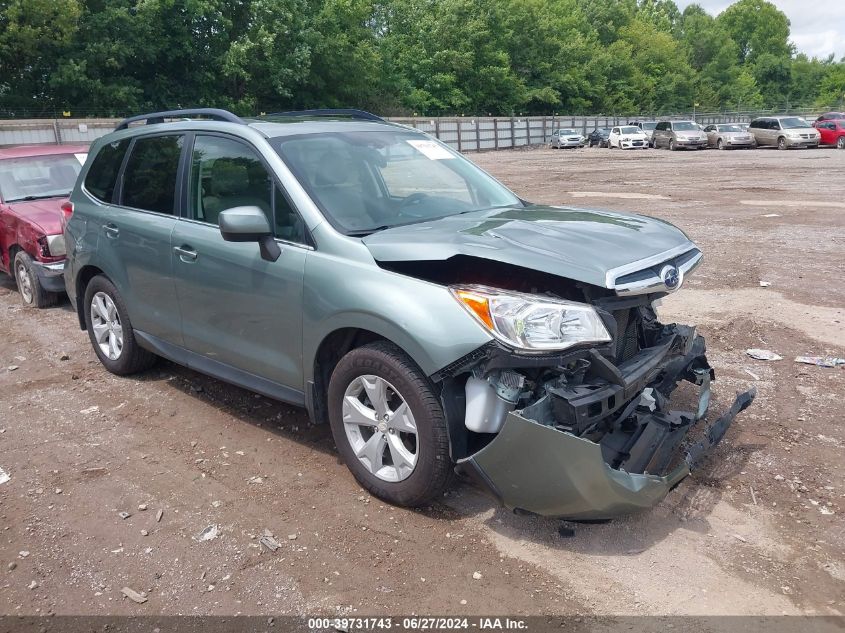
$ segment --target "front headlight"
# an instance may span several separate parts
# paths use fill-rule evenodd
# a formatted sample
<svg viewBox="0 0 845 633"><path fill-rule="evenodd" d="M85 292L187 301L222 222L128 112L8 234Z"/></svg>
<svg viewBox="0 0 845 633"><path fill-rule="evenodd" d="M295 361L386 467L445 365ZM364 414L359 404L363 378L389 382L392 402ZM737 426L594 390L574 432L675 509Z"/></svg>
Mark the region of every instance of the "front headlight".
<svg viewBox="0 0 845 633"><path fill-rule="evenodd" d="M63 235L59 234L60 235L50 235L46 237L49 255L54 257L66 255L66 250L65 241Z"/></svg>
<svg viewBox="0 0 845 633"><path fill-rule="evenodd" d="M451 293L470 314L495 337L510 346L519 349L533 351L563 350L581 343L608 343L611 338L600 317L593 307L589 305L536 295L525 294L478 285L450 286Z"/></svg>

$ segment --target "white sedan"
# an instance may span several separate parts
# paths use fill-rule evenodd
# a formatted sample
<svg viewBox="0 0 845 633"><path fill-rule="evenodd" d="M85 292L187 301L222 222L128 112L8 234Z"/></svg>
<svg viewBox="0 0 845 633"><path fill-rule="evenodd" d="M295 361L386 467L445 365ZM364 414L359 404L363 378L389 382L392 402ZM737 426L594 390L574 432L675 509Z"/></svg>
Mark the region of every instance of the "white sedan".
<svg viewBox="0 0 845 633"><path fill-rule="evenodd" d="M650 137L636 126L620 126L612 128L609 137L608 144L610 149L616 148L625 149L648 149Z"/></svg>

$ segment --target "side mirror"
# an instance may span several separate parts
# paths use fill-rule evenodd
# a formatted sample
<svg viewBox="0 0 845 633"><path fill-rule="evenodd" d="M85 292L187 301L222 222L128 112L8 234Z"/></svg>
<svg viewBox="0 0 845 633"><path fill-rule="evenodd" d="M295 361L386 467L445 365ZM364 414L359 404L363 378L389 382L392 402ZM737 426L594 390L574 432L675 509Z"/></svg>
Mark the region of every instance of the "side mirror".
<svg viewBox="0 0 845 633"><path fill-rule="evenodd" d="M224 240L231 242L258 242L260 250L261 257L268 261L277 261L282 251L274 239L270 225L263 211L258 206L242 206L224 210L219 214L218 221L219 230Z"/></svg>

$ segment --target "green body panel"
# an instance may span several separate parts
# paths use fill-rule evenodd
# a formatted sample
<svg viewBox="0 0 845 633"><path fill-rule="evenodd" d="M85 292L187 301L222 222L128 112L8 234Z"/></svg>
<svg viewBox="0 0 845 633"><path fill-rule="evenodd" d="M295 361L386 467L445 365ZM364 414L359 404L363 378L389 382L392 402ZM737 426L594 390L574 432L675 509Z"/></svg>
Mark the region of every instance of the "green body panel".
<svg viewBox="0 0 845 633"><path fill-rule="evenodd" d="M472 256L520 266L599 286L605 286L607 271L687 245L695 247L682 231L664 221L650 217L579 208L531 205L526 208L489 210L462 214L427 222L392 228L372 234L363 240L378 261L421 261L444 260L457 255Z"/></svg>
<svg viewBox="0 0 845 633"><path fill-rule="evenodd" d="M262 259L256 242L225 242L216 226L190 221L179 221L173 232L172 245L197 252L196 259L186 258L175 252L171 253L174 280L182 319L184 345L193 352L298 390L303 391L302 358L302 293L305 262L310 249L283 244L281 257L273 263Z"/></svg>
<svg viewBox="0 0 845 633"><path fill-rule="evenodd" d="M508 415L501 431L485 448L468 458L497 493L507 508L518 508L545 516L584 520L612 518L648 509L657 503L679 482L690 473L685 462L665 477L643 474L631 474L611 468L603 459L599 444L537 423L520 416L516 411Z"/></svg>
<svg viewBox="0 0 845 633"><path fill-rule="evenodd" d="M368 250L359 240L338 235L327 225L322 225L313 234L318 248L307 257L303 300L303 345L307 379L312 379L313 361L320 343L333 331L345 328L360 328L377 333L398 345L429 375L489 342L492 338L459 304L445 287L384 270L377 266Z"/></svg>
<svg viewBox="0 0 845 633"><path fill-rule="evenodd" d="M144 331L167 342L178 345L182 344L181 327L182 323L175 291L172 262L170 235L178 222L177 218L152 212L130 211L116 207L110 207L105 215L106 223L115 227L118 232L116 236L103 226L90 228L101 233L96 258L101 268L108 271L108 275L123 297L132 320L133 328Z"/></svg>

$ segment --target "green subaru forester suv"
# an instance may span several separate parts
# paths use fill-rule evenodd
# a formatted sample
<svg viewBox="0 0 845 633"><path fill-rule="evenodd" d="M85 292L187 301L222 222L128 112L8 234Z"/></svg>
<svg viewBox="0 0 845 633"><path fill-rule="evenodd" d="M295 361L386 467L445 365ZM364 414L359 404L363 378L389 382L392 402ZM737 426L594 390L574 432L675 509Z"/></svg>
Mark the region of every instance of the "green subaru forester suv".
<svg viewBox="0 0 845 633"><path fill-rule="evenodd" d="M578 208L538 206L521 199L468 160L422 132L355 110L316 110L242 119L221 109L158 112L125 120L115 131L95 142L66 208L67 291L100 361L111 372L124 376L150 368L158 356L305 409L315 423L329 422L338 451L362 486L387 501L414 507L441 494L454 470L475 480L511 509L573 519L607 519L653 506L697 465L755 394L746 391L714 422L705 424L713 373L694 327L658 322L654 302L678 289L703 256L679 229L658 219ZM699 403L695 411L671 410L668 398L682 379L699 386Z"/></svg>

